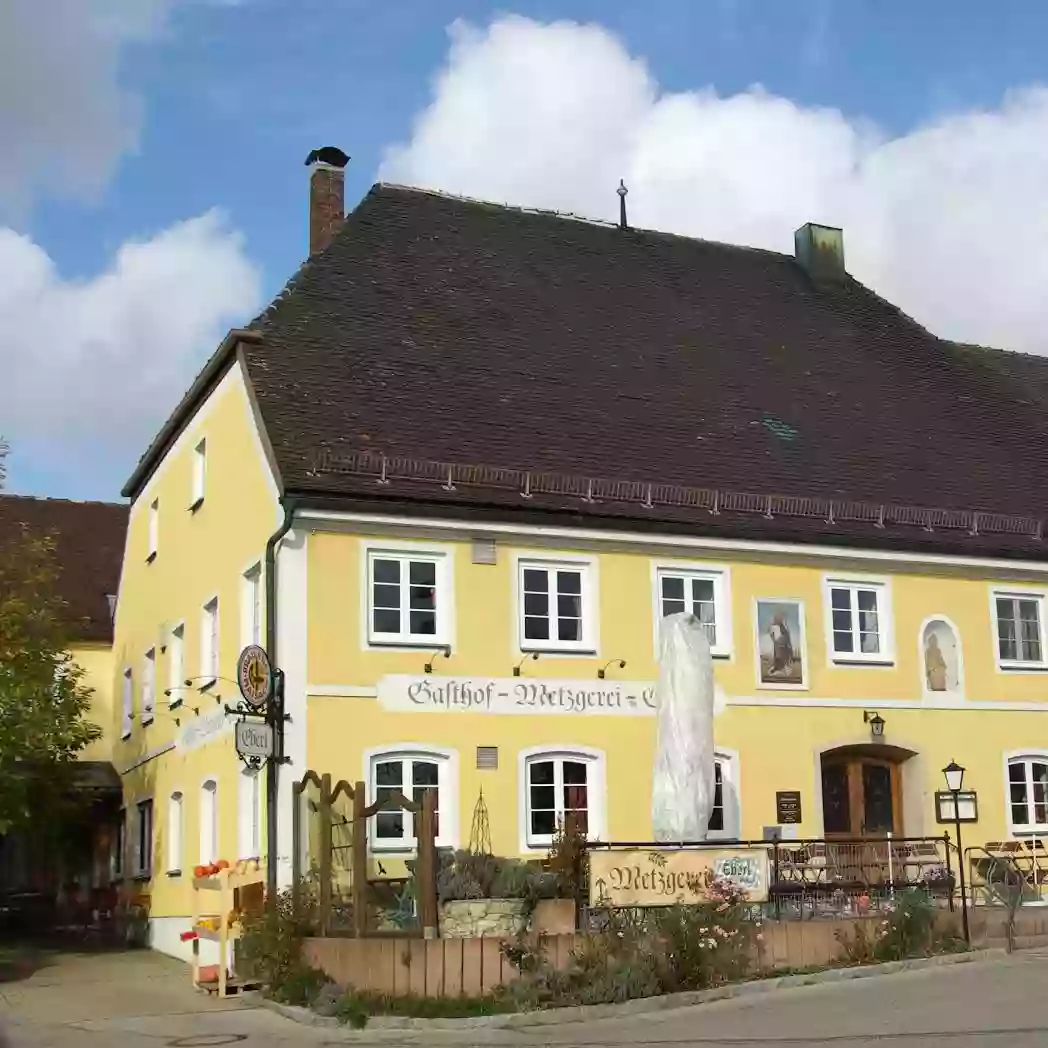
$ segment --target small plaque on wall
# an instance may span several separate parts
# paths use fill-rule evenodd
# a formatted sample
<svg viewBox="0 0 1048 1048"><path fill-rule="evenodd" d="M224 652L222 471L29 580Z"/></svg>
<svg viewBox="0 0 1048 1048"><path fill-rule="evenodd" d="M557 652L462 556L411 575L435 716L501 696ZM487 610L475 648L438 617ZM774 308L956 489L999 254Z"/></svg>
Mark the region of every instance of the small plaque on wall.
<svg viewBox="0 0 1048 1048"><path fill-rule="evenodd" d="M781 825L790 825L799 824L802 820L801 792L793 790L789 791L776 791L776 802L777 822Z"/></svg>
<svg viewBox="0 0 1048 1048"><path fill-rule="evenodd" d="M937 822L944 824L965 823L976 823L978 819L977 795L975 791L959 791L956 796L956 812L954 794L950 791L940 791L935 794Z"/></svg>

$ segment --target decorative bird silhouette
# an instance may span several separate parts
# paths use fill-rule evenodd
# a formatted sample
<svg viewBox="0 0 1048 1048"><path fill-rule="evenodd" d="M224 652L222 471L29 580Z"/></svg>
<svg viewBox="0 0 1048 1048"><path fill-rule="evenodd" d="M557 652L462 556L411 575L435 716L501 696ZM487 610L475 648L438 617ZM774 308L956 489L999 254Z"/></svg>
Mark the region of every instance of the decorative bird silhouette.
<svg viewBox="0 0 1048 1048"><path fill-rule="evenodd" d="M351 158L336 146L326 146L311 151L305 162L305 166L310 166L318 162L343 169Z"/></svg>

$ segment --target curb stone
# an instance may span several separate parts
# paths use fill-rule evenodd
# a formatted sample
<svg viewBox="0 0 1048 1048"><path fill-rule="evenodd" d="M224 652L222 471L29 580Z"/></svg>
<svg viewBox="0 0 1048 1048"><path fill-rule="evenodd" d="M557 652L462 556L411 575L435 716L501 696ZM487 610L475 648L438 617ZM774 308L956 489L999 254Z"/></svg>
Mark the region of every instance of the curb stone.
<svg viewBox="0 0 1048 1048"><path fill-rule="evenodd" d="M679 1009L715 1001L760 996L774 991L891 975L896 973L1001 959L1008 955L1004 949L982 950L853 967L835 968L806 974L781 976L724 986L708 990L691 991L639 999L616 1004L602 1004L461 1018L429 1019L398 1016L371 1016L364 1030L356 1031L331 1017L320 1016L306 1008L282 1004L265 998L259 998L262 1006L300 1024L364 1034L374 1030L429 1030L510 1029L564 1024L627 1017Z"/></svg>

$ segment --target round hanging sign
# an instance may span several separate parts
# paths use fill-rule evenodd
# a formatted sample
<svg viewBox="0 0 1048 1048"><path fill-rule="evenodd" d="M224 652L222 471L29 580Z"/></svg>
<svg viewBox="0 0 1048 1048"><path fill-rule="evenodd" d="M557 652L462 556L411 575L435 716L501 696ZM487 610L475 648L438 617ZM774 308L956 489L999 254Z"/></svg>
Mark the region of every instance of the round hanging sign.
<svg viewBox="0 0 1048 1048"><path fill-rule="evenodd" d="M260 707L266 704L272 692L272 669L268 655L260 645L249 645L241 651L237 665L237 675L240 692L247 703L255 707Z"/></svg>

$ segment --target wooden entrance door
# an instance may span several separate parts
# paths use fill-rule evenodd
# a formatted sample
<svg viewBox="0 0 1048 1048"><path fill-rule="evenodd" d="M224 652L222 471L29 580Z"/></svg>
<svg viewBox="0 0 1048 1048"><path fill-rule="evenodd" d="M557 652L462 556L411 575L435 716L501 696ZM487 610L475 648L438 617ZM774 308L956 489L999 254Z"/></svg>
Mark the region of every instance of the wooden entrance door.
<svg viewBox="0 0 1048 1048"><path fill-rule="evenodd" d="M903 831L900 765L885 759L871 756L825 756L822 760L822 794L825 837L851 838L883 835L890 832L898 836Z"/></svg>

